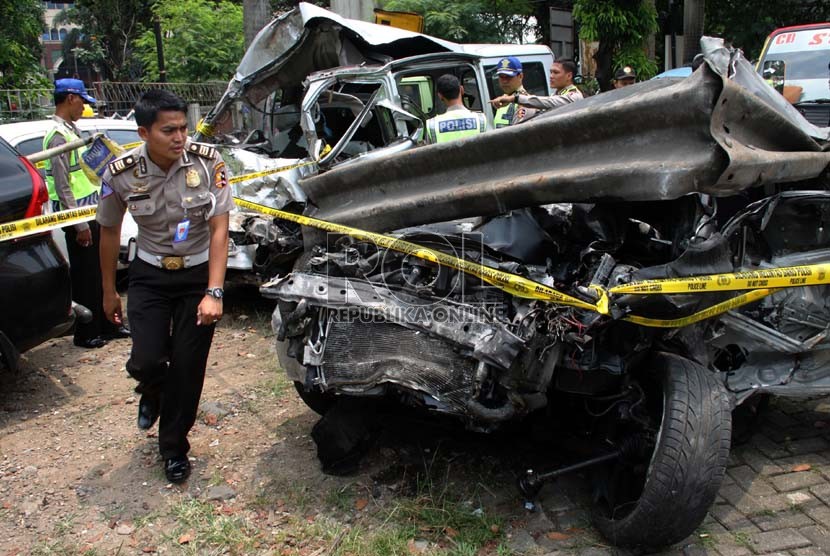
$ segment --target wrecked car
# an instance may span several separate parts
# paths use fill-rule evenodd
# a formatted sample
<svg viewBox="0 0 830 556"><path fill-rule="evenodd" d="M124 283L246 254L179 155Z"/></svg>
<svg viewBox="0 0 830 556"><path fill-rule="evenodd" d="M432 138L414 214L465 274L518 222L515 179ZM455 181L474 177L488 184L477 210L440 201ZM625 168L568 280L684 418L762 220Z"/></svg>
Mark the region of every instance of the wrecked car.
<svg viewBox="0 0 830 556"><path fill-rule="evenodd" d="M489 100L501 94L495 70L499 59L512 55L522 60L525 88L533 94L550 95L548 76L554 58L549 48L541 45L463 45L395 28L346 19L312 4L303 4L263 28L251 44L225 94L197 128L196 140L214 142L223 152L237 196L269 206L283 207L290 203L306 204L309 200L298 183L305 178L345 165L395 154L418 147L426 120L444 111L435 91L435 82L443 73L455 74L465 88L464 103L473 111L488 107ZM254 213L243 211L231 215L231 253L250 260L252 275L267 278L288 270L301 245L279 225ZM494 128L493 113L487 108L488 128Z"/></svg>
<svg viewBox="0 0 830 556"><path fill-rule="evenodd" d="M706 63L688 78L654 80L602 94L535 117L522 124L454 142L365 156L365 151L328 169L277 183L236 193L264 206L258 233L282 269L260 291L278 302L272 318L280 364L309 407L323 415L342 400L383 400L453 417L473 430L488 431L541 410L567 423L591 448L590 456L563 469L529 471L519 482L524 495L531 500L546 480L579 468L592 474L595 525L613 544L653 549L681 541L699 527L716 496L729 458L733 409L764 394L796 397L830 393L828 284L830 280L830 194L827 190L828 129L814 127L757 75L743 56L715 39L702 40ZM379 86L360 107L340 89L325 96L356 116L349 128L356 133L368 119L364 110L384 96ZM318 162L345 151L325 148L313 105L307 105L305 136ZM412 111L390 109L389 118L410 130ZM337 81L337 70L319 78L320 91ZM262 156L243 143L239 157ZM234 94L241 99L247 89L241 81Z"/></svg>

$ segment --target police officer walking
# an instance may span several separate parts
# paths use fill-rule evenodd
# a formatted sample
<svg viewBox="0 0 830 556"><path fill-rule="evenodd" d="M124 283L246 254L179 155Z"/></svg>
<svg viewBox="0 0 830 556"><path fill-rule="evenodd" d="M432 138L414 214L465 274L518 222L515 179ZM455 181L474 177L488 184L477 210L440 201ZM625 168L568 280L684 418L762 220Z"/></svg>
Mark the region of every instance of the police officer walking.
<svg viewBox="0 0 830 556"><path fill-rule="evenodd" d="M137 256L129 268L129 317L134 342L126 370L138 381L136 392L141 394L138 413L138 427L148 430L159 416L159 447L168 481L182 483L190 474L188 434L195 421L215 324L223 315L223 286L227 260L229 213L234 204L221 157L213 147L188 141L185 102L168 90L152 90L143 94L135 106L135 119L144 144L110 163L104 174L97 218L101 226L101 257L105 313L110 320L119 324L123 319L120 299L115 290L115 272L121 224L124 212L128 209L138 225Z"/></svg>
<svg viewBox="0 0 830 556"><path fill-rule="evenodd" d="M123 327L119 329L106 320L103 309L100 267L98 247L99 239L99 228L97 222L80 223L64 228L69 261L73 300L89 309L94 316L89 323L75 322L74 345L86 348L100 348L107 344L106 338L125 337L129 335L129 331ZM80 159L83 149L76 149L44 161L48 194L55 212L79 207L97 205L99 198L100 185L88 178L80 166ZM55 82L53 97L56 107L53 118L55 125L43 139L43 149L53 148L79 139L81 134L74 122L82 118L85 102L94 104L96 100L88 95L82 81L77 79L60 79Z"/></svg>
<svg viewBox="0 0 830 556"><path fill-rule="evenodd" d="M471 111L464 106L463 99L464 89L457 77L450 74L444 74L436 81L436 88L439 98L446 106L446 112L429 119L426 124L426 142L431 143L442 143L465 137L477 135L487 130L486 118L483 113Z"/></svg>

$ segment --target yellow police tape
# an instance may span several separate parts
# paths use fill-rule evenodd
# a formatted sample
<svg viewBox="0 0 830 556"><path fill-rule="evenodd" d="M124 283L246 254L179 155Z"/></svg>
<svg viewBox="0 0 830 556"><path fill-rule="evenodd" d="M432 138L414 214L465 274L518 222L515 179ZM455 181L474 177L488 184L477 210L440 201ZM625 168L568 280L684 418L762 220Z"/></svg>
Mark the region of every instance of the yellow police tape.
<svg viewBox="0 0 830 556"><path fill-rule="evenodd" d="M300 163L287 166L269 169L253 173L230 177L228 181L230 184L234 184L270 175L313 164L315 164L314 160L306 162Z"/></svg>
<svg viewBox="0 0 830 556"><path fill-rule="evenodd" d="M776 288L826 284L830 283L830 264L817 264L750 271L669 279L647 280L616 286L608 291L612 294L668 294L730 291L763 288Z"/></svg>
<svg viewBox="0 0 830 556"><path fill-rule="evenodd" d="M242 199L235 199L238 206L299 224L330 232L347 235L356 239L369 241L381 247L410 255L473 275L501 289L518 297L542 300L559 304L597 311L595 305L565 294L547 286L527 279L523 277L452 256L439 251L431 250L410 242L376 233L370 232L268 207Z"/></svg>
<svg viewBox="0 0 830 556"><path fill-rule="evenodd" d="M752 290L687 316L675 319L657 319L635 315L625 315L622 319L642 326L666 328L677 328L690 325L756 301L782 288L830 284L830 264L820 264L692 277L649 280L615 286L606 291L602 286L590 285L599 300L592 304L521 276L462 259L403 240L276 209L235 197L237 206L306 226L371 242L383 248L393 250L473 275L514 296L584 309L606 315L610 314L610 295L655 295ZM0 241L15 239L90 220L95 217L96 206L87 206L11 222L0 224Z"/></svg>
<svg viewBox="0 0 830 556"><path fill-rule="evenodd" d="M641 294L663 294L668 292L657 287L677 288L673 293L697 293L701 291L722 291L744 289L753 290L687 316L675 319L657 319L635 315L626 315L621 319L642 326L662 328L678 328L690 325L762 299L781 287L795 287L828 283L825 272L820 269L826 265L816 265L734 273L711 276L694 276L690 278L673 278L662 280L651 280L614 287L607 291L601 286L592 284L588 287L595 291L598 299L596 304L591 304L524 277L461 259L402 240L268 207L242 199L236 198L236 204L254 211L325 231L347 235L356 239L371 241L377 245L471 274L515 296L538 300L590 310L605 315L610 315L610 295L635 292ZM781 284L775 279L766 289L747 285L749 280L757 279L761 276L768 280L775 278L792 279L795 274L805 282ZM721 289L702 289L692 290L679 288L684 283L705 284L714 283L720 285ZM815 270L815 277L805 277L808 270Z"/></svg>
<svg viewBox="0 0 830 556"><path fill-rule="evenodd" d="M46 232L58 228L91 220L95 218L97 205L91 205L15 221L0 224L0 241L16 239L31 235Z"/></svg>

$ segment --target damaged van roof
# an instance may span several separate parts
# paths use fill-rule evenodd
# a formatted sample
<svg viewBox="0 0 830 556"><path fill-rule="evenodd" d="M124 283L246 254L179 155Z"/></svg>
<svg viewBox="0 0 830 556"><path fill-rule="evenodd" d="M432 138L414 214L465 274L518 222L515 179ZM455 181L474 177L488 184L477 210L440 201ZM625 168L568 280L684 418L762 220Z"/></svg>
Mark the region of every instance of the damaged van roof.
<svg viewBox="0 0 830 556"><path fill-rule="evenodd" d="M221 126L228 118L227 109L231 103L242 98L254 105L278 89L301 84L306 77L316 71L339 67L367 65L383 65L395 60L426 54L448 52L474 55L481 57L504 56L519 54L550 54L549 48L543 45L504 45L460 44L430 36L393 27L344 18L330 11L308 3L300 3L297 8L276 18L260 30L245 53L224 95L203 121L209 126Z"/></svg>

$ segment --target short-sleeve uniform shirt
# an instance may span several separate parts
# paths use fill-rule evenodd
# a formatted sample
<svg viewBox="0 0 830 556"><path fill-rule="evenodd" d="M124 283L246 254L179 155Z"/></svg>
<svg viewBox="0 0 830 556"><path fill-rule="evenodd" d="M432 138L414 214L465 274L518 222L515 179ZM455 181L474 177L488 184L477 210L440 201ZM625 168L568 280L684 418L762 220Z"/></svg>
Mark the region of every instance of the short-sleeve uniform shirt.
<svg viewBox="0 0 830 556"><path fill-rule="evenodd" d="M234 205L232 193L228 183L225 165L218 151L209 145L188 142L182 156L166 173L151 161L144 144L110 163L102 178L102 188L96 219L102 226L116 226L128 210L138 225L137 247L157 256L177 255L181 256L198 254L209 248L210 236L208 221L210 217L230 212Z"/></svg>

